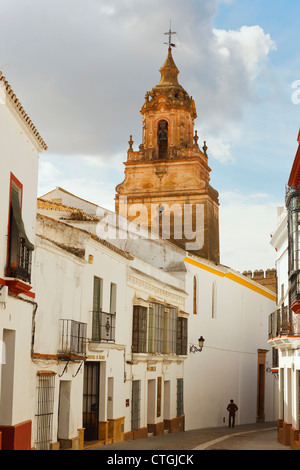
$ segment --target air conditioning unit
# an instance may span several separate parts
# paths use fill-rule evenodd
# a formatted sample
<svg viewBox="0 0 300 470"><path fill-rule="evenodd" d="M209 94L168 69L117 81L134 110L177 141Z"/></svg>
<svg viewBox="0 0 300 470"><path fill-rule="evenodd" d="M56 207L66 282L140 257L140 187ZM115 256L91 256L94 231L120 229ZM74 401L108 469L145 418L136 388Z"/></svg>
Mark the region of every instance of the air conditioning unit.
<svg viewBox="0 0 300 470"><path fill-rule="evenodd" d="M0 286L0 303L6 303L8 298L8 286Z"/></svg>

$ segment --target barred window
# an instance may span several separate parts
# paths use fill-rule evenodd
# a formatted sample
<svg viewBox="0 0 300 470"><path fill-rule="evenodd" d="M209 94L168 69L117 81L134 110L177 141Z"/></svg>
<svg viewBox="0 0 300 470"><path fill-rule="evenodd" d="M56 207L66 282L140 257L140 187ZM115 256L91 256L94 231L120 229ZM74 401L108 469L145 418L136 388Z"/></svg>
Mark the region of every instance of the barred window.
<svg viewBox="0 0 300 470"><path fill-rule="evenodd" d="M164 348L163 353L167 354L171 353L176 354L177 344L177 309L173 307L168 307L164 309Z"/></svg>
<svg viewBox="0 0 300 470"><path fill-rule="evenodd" d="M277 349L273 347L272 350L272 368L278 368L279 364L279 353L278 349Z"/></svg>
<svg viewBox="0 0 300 470"><path fill-rule="evenodd" d="M132 343L132 349L134 353L187 354L187 319L180 319L178 323L178 308L156 302L149 303L149 308L138 306L133 306L133 320Z"/></svg>
<svg viewBox="0 0 300 470"><path fill-rule="evenodd" d="M156 303L151 303L149 306L149 318L148 341L148 353L163 353L164 331L164 305Z"/></svg>
<svg viewBox="0 0 300 470"><path fill-rule="evenodd" d="M36 449L39 450L50 450L50 445L52 441L52 428L53 418L54 398L55 376L54 374L45 374L41 373L38 377L37 394L37 414L36 412L37 424Z"/></svg>
<svg viewBox="0 0 300 470"><path fill-rule="evenodd" d="M162 406L161 400L162 402L162 377L157 377L157 417L160 417L161 415L161 410Z"/></svg>
<svg viewBox="0 0 300 470"><path fill-rule="evenodd" d="M132 431L136 430L140 428L141 414L141 381L139 380L133 380L132 383L132 387L131 408L131 429Z"/></svg>
<svg viewBox="0 0 300 470"><path fill-rule="evenodd" d="M133 306L133 323L132 342L132 346L133 352L138 353L146 353L147 339L147 308L142 306Z"/></svg>
<svg viewBox="0 0 300 470"><path fill-rule="evenodd" d="M177 381L177 417L181 416L184 414L183 401L183 378L178 378Z"/></svg>
<svg viewBox="0 0 300 470"><path fill-rule="evenodd" d="M187 355L187 318L179 317L178 316L177 325L177 350L176 354L179 355Z"/></svg>
<svg viewBox="0 0 300 470"><path fill-rule="evenodd" d="M159 303L151 303L149 306L149 318L148 341L148 353L158 353L167 354L172 353L176 354L177 334L177 309L173 307L165 306Z"/></svg>

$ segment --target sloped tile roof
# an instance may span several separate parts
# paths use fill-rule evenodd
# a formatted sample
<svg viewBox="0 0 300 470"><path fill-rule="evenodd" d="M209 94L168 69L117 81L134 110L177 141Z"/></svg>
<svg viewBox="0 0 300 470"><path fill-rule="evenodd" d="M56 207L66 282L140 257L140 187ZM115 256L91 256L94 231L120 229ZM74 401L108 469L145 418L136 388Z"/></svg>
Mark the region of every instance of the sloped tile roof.
<svg viewBox="0 0 300 470"><path fill-rule="evenodd" d="M47 151L48 147L41 136L26 112L23 107L10 85L0 70L0 81L4 86L6 93L7 98L10 102L13 107L17 112L19 116L23 121L34 138L42 149Z"/></svg>

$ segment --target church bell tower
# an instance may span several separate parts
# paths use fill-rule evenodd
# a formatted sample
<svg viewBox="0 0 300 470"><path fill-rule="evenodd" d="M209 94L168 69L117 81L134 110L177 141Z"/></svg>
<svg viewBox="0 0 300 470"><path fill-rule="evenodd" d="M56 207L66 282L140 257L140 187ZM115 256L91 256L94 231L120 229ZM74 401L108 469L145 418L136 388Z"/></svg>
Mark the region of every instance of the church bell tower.
<svg viewBox="0 0 300 470"><path fill-rule="evenodd" d="M172 45L169 39L168 55L160 70L161 76L160 82L145 94L145 100L140 112L143 118L142 141L137 151L133 149L133 141L131 135L125 164L125 180L116 187L115 207L117 213L121 212L121 202L126 200L127 217L150 229L156 221L158 224L160 237L167 239L190 252L212 261L219 263L219 211L218 192L210 186L210 171L206 143L199 149L197 131L194 131L194 121L197 116L194 101L178 82L179 71L174 62L172 54ZM198 235L199 243L191 244L193 235ZM193 227L188 227L191 220Z"/></svg>

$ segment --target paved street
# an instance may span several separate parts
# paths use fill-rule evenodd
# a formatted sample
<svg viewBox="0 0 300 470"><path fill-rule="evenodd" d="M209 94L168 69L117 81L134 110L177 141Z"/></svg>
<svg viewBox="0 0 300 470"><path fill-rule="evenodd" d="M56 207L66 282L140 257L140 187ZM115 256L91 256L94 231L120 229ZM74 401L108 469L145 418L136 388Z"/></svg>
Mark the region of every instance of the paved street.
<svg viewBox="0 0 300 470"><path fill-rule="evenodd" d="M236 426L234 429L226 427L204 429L168 434L135 440L126 441L105 446L95 446L90 448L91 450L114 451L139 451L146 450L150 451L155 450L168 450L184 451L191 450L195 451L206 450L262 450L266 451L275 450L291 450L289 446L283 446L277 442L277 429L275 421L274 423L267 423L244 425Z"/></svg>

